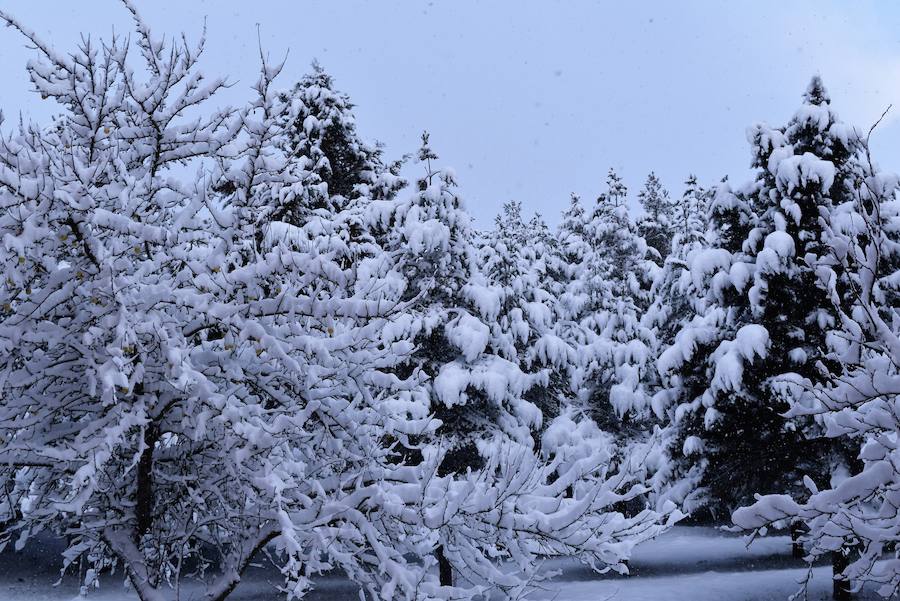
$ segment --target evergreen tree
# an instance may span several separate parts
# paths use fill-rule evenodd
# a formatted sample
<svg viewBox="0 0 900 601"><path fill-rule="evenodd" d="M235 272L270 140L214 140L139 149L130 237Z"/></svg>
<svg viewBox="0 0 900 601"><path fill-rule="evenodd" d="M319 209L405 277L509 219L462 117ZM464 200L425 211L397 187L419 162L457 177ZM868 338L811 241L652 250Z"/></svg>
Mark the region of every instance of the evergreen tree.
<svg viewBox="0 0 900 601"><path fill-rule="evenodd" d="M335 89L332 77L315 61L310 72L290 90L279 95L280 109L278 121L284 133L279 143L286 155L294 157L295 173L302 185L295 188L277 219L301 226L314 215L325 216L343 209L358 199L380 200L392 198L406 183L398 176L399 164L384 165L381 149L362 140L357 132L352 103L347 95Z"/></svg>
<svg viewBox="0 0 900 601"><path fill-rule="evenodd" d="M620 194L624 193L624 187L611 170L606 193L598 198L588 226L593 252L593 260L586 274L593 301L582 322L595 336L594 370L590 376L590 407L602 425L610 422L613 415L620 420L627 415L634 426L639 420L638 416L648 405L643 383L650 349L655 345L652 332L641 324L640 317L649 303L649 291L655 269L648 256L648 247L639 234Z"/></svg>
<svg viewBox="0 0 900 601"><path fill-rule="evenodd" d="M305 76L290 90L279 94L273 108L273 117L279 131L276 144L287 163L292 184L284 188L264 232L265 243L270 246L286 242L294 250L315 249L336 261L341 268L354 269L364 277L353 285L359 288L370 285L376 274L384 275L389 263L382 252L386 245L386 232L379 227L378 214L392 210L395 194L407 184L398 174L400 163L385 165L381 149L362 140L357 131L352 102L346 94L335 89L332 77L315 61L312 72ZM309 281L307 291L325 300L331 290L321 282ZM228 183L218 186L219 192L230 193L234 185Z"/></svg>
<svg viewBox="0 0 900 601"><path fill-rule="evenodd" d="M677 334L673 345L660 356L659 367L668 382L679 436L672 450L682 477L700 477L697 502L708 504L712 512L729 511L752 500L754 493L794 492L803 473L826 479L834 462L849 461L843 452L822 439L820 430L811 419L784 419L788 406L780 384L789 374L813 385L828 381L839 367L827 354L827 333L837 318L829 293L817 270L825 252L824 244L834 208L845 201L859 173L859 143L835 116L821 82L815 77L804 96L804 104L784 129L758 125L751 132L757 179L734 193L727 184L719 187L711 207L712 248L693 253L690 262L692 280L701 284L704 296L693 319Z"/></svg>
<svg viewBox="0 0 900 601"><path fill-rule="evenodd" d="M565 322L577 319L581 313L580 300L573 292L572 282L576 279L591 255L590 245L587 239L587 219L584 208L577 194L572 194L569 205L562 213L560 222L557 228L555 251L551 254L549 274L553 279L552 289L559 299L561 312L560 320Z"/></svg>
<svg viewBox="0 0 900 601"><path fill-rule="evenodd" d="M642 324L653 332L655 345L651 352L655 364L659 357L674 341L676 335L696 313L703 313L703 295L694 282L689 266L693 256L702 250L705 245L709 192L700 187L693 175L685 182L686 189L678 206L671 251L656 275L651 288L651 305L641 317ZM645 387L654 392L652 406L657 418L664 419L665 409L670 403L669 395L671 391L662 385L658 369L655 365L645 372Z"/></svg>
<svg viewBox="0 0 900 601"><path fill-rule="evenodd" d="M575 358L570 368L570 388L576 393L570 401L580 410L585 410L581 393L586 372L591 360L585 350L591 345L591 333L582 325L582 320L587 311L585 306L589 299L584 292L583 276L593 258L593 250L588 237L588 220L579 196L573 193L556 230L555 242L548 258L548 287L557 298L557 313L554 325L554 335L567 345L575 350Z"/></svg>
<svg viewBox="0 0 900 601"><path fill-rule="evenodd" d="M600 286L602 280L608 284L614 297L624 299L641 308L645 308L649 300L649 286L656 269L647 261L648 249L646 241L641 237L626 205L627 189L614 170L610 169L607 180L607 191L599 195L586 224L586 237L593 251L592 277L595 285ZM595 306L602 306L601 295L597 299L601 304Z"/></svg>
<svg viewBox="0 0 900 601"><path fill-rule="evenodd" d="M677 212L674 222L671 250L654 280L650 296L653 302L642 318L643 323L653 330L661 352L673 342L675 335L693 314L702 311L697 304L701 296L692 280L689 265L692 255L704 247L706 238L709 192L701 188L692 174L685 183L686 188L681 200L677 205Z"/></svg>
<svg viewBox="0 0 900 601"><path fill-rule="evenodd" d="M557 324L558 336L578 351L579 360L574 370L573 385L581 391L582 409L587 410L603 429L615 432L622 431L622 418L627 412L647 406L641 382L652 333L640 324L639 315L647 303L652 264L646 259L647 249L625 207L626 188L614 171L609 171L607 191L599 196L592 212L588 217L576 196L563 215L558 234L559 243L554 272L564 280L560 293L560 317Z"/></svg>
<svg viewBox="0 0 900 601"><path fill-rule="evenodd" d="M409 330L417 350L408 363L409 373L420 372L425 376L430 407L442 424L437 433L447 450L440 473L462 473L468 468L476 469L485 463L478 450L478 443L499 434L521 442L531 441L531 432L540 427L542 418L539 409L521 397L531 388L546 381L546 373L523 373L516 360L516 351L505 330L491 328L501 311L501 296L488 285L479 269L474 231L456 190L452 171L435 169L431 163L438 157L432 150L426 133L417 156L425 168L425 175L417 183L418 192L405 201L398 202L392 220L392 243L407 286L405 298L413 303ZM515 236L515 225L509 234Z"/></svg>
<svg viewBox="0 0 900 601"><path fill-rule="evenodd" d="M638 222L638 232L646 241L649 247L655 251L655 261L661 265L670 252L674 225L674 207L669 197L668 191L664 188L655 173L651 172L638 196L645 213Z"/></svg>
<svg viewBox="0 0 900 601"><path fill-rule="evenodd" d="M613 207L617 208L623 206L626 200L628 191L622 179L619 177L614 168L610 168L607 175L607 191L606 195Z"/></svg>
<svg viewBox="0 0 900 601"><path fill-rule="evenodd" d="M707 229L707 216L709 201L715 193L715 188L708 190L704 189L698 182L696 176L691 174L685 182L685 189L680 202L673 203L672 220L672 229L673 235L672 242L673 250L678 247L684 252L684 248L692 248L696 244L703 242Z"/></svg>
<svg viewBox="0 0 900 601"><path fill-rule="evenodd" d="M504 204L502 213L497 216L494 230L489 232L480 249L482 269L492 289L499 297L500 304L498 316L491 324L494 339L499 342L498 352L505 358L516 362L524 372L535 373L547 371L548 382L535 385L524 396L541 410L545 424L558 415L566 397L571 395L570 372L575 359L575 351L552 332L559 310L556 297L550 290L551 278L547 275L551 241L548 227L537 215L527 223L522 219L520 202L509 202Z"/></svg>
<svg viewBox="0 0 900 601"><path fill-rule="evenodd" d="M829 234L830 261L820 263L820 272L830 288L840 316L830 340L831 355L842 365L842 373L835 379L812 386L801 380L791 383L791 415L819 417L827 427L827 436L860 445L860 473L836 473L825 488L806 477L804 494L787 498L783 495L764 496L735 512L733 523L760 536L787 520L803 523L797 543L810 565L830 555L834 573L833 598L850 600L853 587L872 583L884 598L895 598L900 588L900 568L896 561L896 544L900 534L900 522L896 519L900 485L900 451L896 443L900 427L896 406L900 388L900 328L896 319L897 306L892 297L898 276L900 209L896 201L900 181L895 174L882 172L869 160L868 139L855 129L848 134L860 142L864 151L862 177L856 181L854 199L836 208ZM797 596L806 592L806 581Z"/></svg>

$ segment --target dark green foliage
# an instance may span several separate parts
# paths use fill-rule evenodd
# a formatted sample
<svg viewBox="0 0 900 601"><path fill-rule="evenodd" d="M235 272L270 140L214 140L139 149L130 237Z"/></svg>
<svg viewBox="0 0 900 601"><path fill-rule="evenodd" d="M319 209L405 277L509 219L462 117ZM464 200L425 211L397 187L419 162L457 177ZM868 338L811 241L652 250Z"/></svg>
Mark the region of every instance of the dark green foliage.
<svg viewBox="0 0 900 601"><path fill-rule="evenodd" d="M707 275L702 311L677 335L675 346L692 347L669 374L679 405L675 411L678 432L672 453L681 477L698 477L701 498L711 512L720 516L752 501L754 493L806 494L800 479L805 473L824 485L838 464L850 468L856 451L825 438L823 429L809 417L784 417L793 399L804 390L825 383L842 369L829 356L827 336L839 317L816 267L820 261L828 261L824 241L834 208L855 184L859 147L831 112L822 83L815 78L804 98L805 103L786 127L777 130L758 125L752 134L757 179L736 193L721 185L710 211L715 252L727 251L728 262ZM742 328L763 328L769 340L762 356L738 345ZM736 374L733 362L743 364Z"/></svg>

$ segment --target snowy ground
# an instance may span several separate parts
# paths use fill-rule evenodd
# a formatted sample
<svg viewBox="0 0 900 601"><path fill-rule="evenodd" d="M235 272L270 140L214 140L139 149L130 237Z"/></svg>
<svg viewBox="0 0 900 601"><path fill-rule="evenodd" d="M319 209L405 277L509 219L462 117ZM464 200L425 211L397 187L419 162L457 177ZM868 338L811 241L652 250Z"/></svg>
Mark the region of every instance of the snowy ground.
<svg viewBox="0 0 900 601"><path fill-rule="evenodd" d="M553 583L554 590L537 597L559 601L768 601L783 601L798 588L798 582L806 575L806 569L790 556L790 540L785 536L758 540L748 550L741 538L703 527L677 527L661 538L638 548L631 563L631 577L600 576L572 561L548 562L548 567L564 572ZM58 564L55 545L45 543L32 546L17 554L9 552L0 555L0 601L71 601L78 593L76 582L70 577L56 587ZM235 601L277 601L282 598L271 590L278 574L259 569L251 572L234 593ZM319 579L316 590L308 598L314 601L358 601L359 597L354 585L336 574ZM91 594L89 598L104 601L130 601L137 597L123 592L120 578L107 578L100 591ZM809 600L830 599L830 566L814 568ZM195 589L181 596L185 601L198 598L200 591ZM863 592L856 597L861 600L877 599L873 592Z"/></svg>

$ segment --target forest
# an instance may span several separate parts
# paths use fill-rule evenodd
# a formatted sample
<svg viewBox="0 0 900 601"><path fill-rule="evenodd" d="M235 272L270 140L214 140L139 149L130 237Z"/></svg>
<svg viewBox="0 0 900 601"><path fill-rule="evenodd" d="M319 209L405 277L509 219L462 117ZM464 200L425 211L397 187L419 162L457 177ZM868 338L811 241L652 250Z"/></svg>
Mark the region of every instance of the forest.
<svg viewBox="0 0 900 601"><path fill-rule="evenodd" d="M598 165L596 197L560 194L558 216L526 215L520 202L506 201L489 230L476 228L452 170L440 162L440 141L423 132L420 147L396 159L358 133L352 102L319 63L296 82L260 47L258 79L245 105L222 108L216 98L229 80L204 70L204 40L153 32L131 0L123 0L134 30L62 52L3 9L4 35L35 49L27 69L36 100L56 103L51 122L1 121L0 149L0 542L12 553L48 536L60 541L61 569L89 600L111 572L140 601L232 598L246 573L262 562L274 567L280 599L312 595L318 577L338 569L365 600L519 599L560 589L548 564L572 559L600 575L629 573L632 555L676 527L724 526L753 549L769 536L789 536L797 567L827 565L835 599L900 595L900 212L898 176L880 169L868 145L879 124L852 125L842 122L820 77L798 81L797 110L783 126L756 124L746 131L754 175L747 181L701 181L689 174L673 195L653 172L637 185Z"/></svg>

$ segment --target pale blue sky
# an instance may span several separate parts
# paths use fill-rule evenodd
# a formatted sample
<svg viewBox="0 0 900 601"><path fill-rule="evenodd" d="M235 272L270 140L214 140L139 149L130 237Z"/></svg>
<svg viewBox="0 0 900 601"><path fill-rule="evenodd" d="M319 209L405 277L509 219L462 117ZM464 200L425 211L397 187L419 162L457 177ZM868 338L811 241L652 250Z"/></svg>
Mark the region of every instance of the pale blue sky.
<svg viewBox="0 0 900 601"><path fill-rule="evenodd" d="M480 224L486 226L503 201L516 198L554 222L572 190L592 199L601 188L608 166L617 167L635 193L649 170L655 170L676 196L685 177L691 171L708 183L726 174L743 181L750 155L743 131L756 120L780 125L790 117L811 74L820 73L832 94L834 106L846 120L867 128L890 102L897 108L873 141L875 156L884 168L900 170L900 2L808 2L695 2L499 1L449 0L445 1L235 0L136 0L157 34L186 32L196 38L206 15L210 35L204 70L229 76L238 83L221 100L233 104L249 97L257 68L256 23L260 24L264 46L276 57L291 50L282 82L286 88L317 58L355 102L362 135L386 143L388 158L416 149L419 132L427 127L443 163L456 168L463 197ZM129 29L128 15L116 0L3 0L2 5L62 50L72 47L80 31L100 35ZM22 111L43 120L52 108L31 95L23 66L30 54L14 31L0 28L0 106L10 118Z"/></svg>

